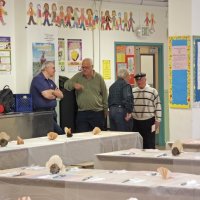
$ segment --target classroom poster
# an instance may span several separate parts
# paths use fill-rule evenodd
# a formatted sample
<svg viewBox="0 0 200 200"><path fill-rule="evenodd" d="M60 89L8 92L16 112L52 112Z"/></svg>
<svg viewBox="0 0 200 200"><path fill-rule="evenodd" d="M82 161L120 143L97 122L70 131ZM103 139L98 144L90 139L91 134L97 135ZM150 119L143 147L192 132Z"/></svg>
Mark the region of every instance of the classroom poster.
<svg viewBox="0 0 200 200"><path fill-rule="evenodd" d="M68 39L67 42L67 46L68 54L67 59L68 57L68 71L75 72L79 71L80 67L81 69L82 57L82 40L80 39Z"/></svg>
<svg viewBox="0 0 200 200"><path fill-rule="evenodd" d="M65 39L63 38L58 38L58 59L59 71L65 71Z"/></svg>
<svg viewBox="0 0 200 200"><path fill-rule="evenodd" d="M11 44L10 37L0 37L0 72L10 72L11 70Z"/></svg>
<svg viewBox="0 0 200 200"><path fill-rule="evenodd" d="M109 60L104 60L102 61L103 63L103 76L104 80L111 80L111 61Z"/></svg>
<svg viewBox="0 0 200 200"><path fill-rule="evenodd" d="M37 75L41 70L42 66L46 61L50 61L55 63L55 48L54 44L50 43L33 43L32 45L33 63L33 76Z"/></svg>
<svg viewBox="0 0 200 200"><path fill-rule="evenodd" d="M191 103L190 100L190 47L190 37L188 36L179 36L175 37L169 37L169 76L170 84L169 93L169 97L170 107L173 108L189 108Z"/></svg>

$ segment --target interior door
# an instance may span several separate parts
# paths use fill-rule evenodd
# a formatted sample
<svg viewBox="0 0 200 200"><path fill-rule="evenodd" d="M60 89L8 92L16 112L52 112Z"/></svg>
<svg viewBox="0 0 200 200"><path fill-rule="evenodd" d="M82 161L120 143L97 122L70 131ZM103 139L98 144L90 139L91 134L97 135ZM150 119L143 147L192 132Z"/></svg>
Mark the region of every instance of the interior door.
<svg viewBox="0 0 200 200"><path fill-rule="evenodd" d="M144 46L136 46L135 49L135 53L136 73L142 72L146 73L147 77L147 83L158 90L159 89L158 74L158 47Z"/></svg>

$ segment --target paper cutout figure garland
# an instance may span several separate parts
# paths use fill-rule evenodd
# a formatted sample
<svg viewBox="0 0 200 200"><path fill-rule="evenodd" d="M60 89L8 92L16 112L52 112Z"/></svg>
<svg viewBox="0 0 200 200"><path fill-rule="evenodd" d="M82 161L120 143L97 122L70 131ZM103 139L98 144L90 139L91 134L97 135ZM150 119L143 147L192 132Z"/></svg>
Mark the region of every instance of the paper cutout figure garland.
<svg viewBox="0 0 200 200"><path fill-rule="evenodd" d="M35 21L33 16L36 16L36 14L33 8L33 4L31 1L29 4L28 12L27 10L27 15L29 15L29 18L28 25L31 25L31 23L35 25L37 24Z"/></svg>
<svg viewBox="0 0 200 200"><path fill-rule="evenodd" d="M47 3L45 3L43 7L44 12L43 12L42 16L43 14L44 20L43 24L45 27L46 23L49 27L51 25L49 21L49 17L51 17L51 15L49 11L49 4Z"/></svg>
<svg viewBox="0 0 200 200"><path fill-rule="evenodd" d="M7 13L4 9L4 7L6 3L4 0L0 0L0 23L1 21L2 25L6 25L5 21L4 23L3 15L7 15Z"/></svg>

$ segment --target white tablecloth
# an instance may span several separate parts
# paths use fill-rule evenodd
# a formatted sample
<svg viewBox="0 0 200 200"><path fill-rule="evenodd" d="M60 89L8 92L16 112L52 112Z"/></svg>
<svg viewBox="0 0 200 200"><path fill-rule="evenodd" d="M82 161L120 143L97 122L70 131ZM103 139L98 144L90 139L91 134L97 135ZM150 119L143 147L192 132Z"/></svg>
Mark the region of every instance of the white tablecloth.
<svg viewBox="0 0 200 200"><path fill-rule="evenodd" d="M142 148L142 138L139 133L129 132L104 132L102 131L100 135L94 135L90 132L84 133L74 134L72 138L68 138L64 135L59 135L57 139L52 141L46 137L34 138L24 140L24 145L17 145L15 141L9 142L7 146L0 148L0 169L5 169L33 165L39 165L44 166L48 159L53 155L57 154L62 158L65 165L71 165L94 160L94 155L100 153L120 150L132 148Z"/></svg>
<svg viewBox="0 0 200 200"><path fill-rule="evenodd" d="M184 152L177 156L173 156L171 152L171 150L162 150L154 149L156 150L151 149L147 150L133 149L129 149L131 150L126 150L107 153L100 154L96 155L94 166L97 169L115 169L120 170L118 169L135 170L155 170L159 167L163 166L168 168L169 169L174 172L180 172L189 173L200 174L200 152Z"/></svg>
<svg viewBox="0 0 200 200"><path fill-rule="evenodd" d="M116 170L112 171L104 170L92 170L82 169L78 170L72 169L59 175L50 175L47 170L27 169L17 169L0 171L0 200L55 200L112 200L110 199L119 200L126 200L129 198L134 197L140 200L199 200L200 196L200 176L198 175L176 173L172 173L169 175L169 179L164 180L158 173L147 171L122 171ZM19 176L20 172L26 173L25 175Z"/></svg>

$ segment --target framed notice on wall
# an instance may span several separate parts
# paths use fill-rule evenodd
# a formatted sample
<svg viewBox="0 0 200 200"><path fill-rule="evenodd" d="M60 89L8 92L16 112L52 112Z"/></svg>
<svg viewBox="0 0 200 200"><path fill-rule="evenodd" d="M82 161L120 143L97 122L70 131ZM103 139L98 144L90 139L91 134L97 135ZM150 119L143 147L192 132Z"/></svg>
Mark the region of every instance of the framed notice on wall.
<svg viewBox="0 0 200 200"><path fill-rule="evenodd" d="M116 68L116 72L115 70L116 75L116 79L117 79L117 75L119 70L122 69L127 69L129 72L130 77L129 82L132 86L134 83L135 66L134 59L135 55L134 54L134 46L132 46L124 44L115 44L115 52Z"/></svg>
<svg viewBox="0 0 200 200"><path fill-rule="evenodd" d="M169 99L170 107L173 108L189 108L191 103L190 100L190 78L191 74L190 71L190 50L191 52L190 45L190 37L188 36L177 36L175 37L169 37L169 79L170 83L169 94Z"/></svg>

